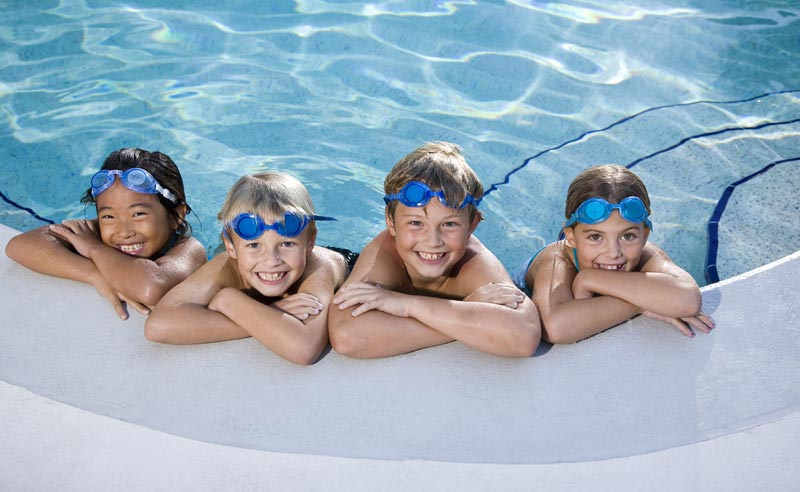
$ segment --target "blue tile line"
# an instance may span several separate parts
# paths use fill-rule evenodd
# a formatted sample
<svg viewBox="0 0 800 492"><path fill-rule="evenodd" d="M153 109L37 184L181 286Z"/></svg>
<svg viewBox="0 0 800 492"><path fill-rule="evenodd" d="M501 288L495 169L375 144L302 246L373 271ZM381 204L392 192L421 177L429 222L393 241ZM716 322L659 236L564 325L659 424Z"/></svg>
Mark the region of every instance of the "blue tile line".
<svg viewBox="0 0 800 492"><path fill-rule="evenodd" d="M791 89L787 90L769 92L743 99L723 101L706 100L702 100L685 103L678 103L652 107L618 120L603 128L585 132L574 138L566 141L554 147L545 149L532 156L525 159L522 164L514 168L505 174L503 181L493 184L484 192L484 196L488 195L497 190L498 187L509 183L511 176L528 166L532 161L548 153L555 151L582 140L591 135L605 132L628 121L632 120L647 113L665 109L705 104L718 105L740 104L757 100L762 98L784 94L796 93L800 92L800 89ZM652 154L651 157L658 154Z"/></svg>
<svg viewBox="0 0 800 492"><path fill-rule="evenodd" d="M708 284L719 282L719 277L716 264L718 249L718 233L719 223L730 198L737 186L741 185L766 172L778 165L790 162L800 161L800 157L794 157L771 162L759 170L728 185L719 199L708 223L708 243L704 271L705 278Z"/></svg>
<svg viewBox="0 0 800 492"><path fill-rule="evenodd" d="M33 210L27 207L21 205L7 197L1 190L0 192L0 196L5 202L18 209L27 212L32 216L37 219L50 224L56 223L53 220L43 217L38 214Z"/></svg>
<svg viewBox="0 0 800 492"><path fill-rule="evenodd" d="M711 136L738 131L746 131L757 130L773 126L777 126L791 124L800 122L800 118L789 120L763 123L753 126L735 126L689 136L682 139L677 143L665 148L661 149L646 156L641 157L624 166L630 169L643 161L675 149L690 141Z"/></svg>

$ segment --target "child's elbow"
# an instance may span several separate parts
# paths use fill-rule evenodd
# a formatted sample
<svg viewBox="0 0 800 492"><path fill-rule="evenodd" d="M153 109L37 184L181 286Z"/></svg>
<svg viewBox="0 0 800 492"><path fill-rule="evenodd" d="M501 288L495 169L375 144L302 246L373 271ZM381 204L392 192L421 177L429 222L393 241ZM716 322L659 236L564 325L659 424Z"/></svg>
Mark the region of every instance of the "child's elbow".
<svg viewBox="0 0 800 492"><path fill-rule="evenodd" d="M19 236L15 236L9 240L5 248L5 253L7 257L15 261L15 262L19 262L19 257L21 248L20 243Z"/></svg>
<svg viewBox="0 0 800 492"><path fill-rule="evenodd" d="M158 283L151 283L139 293L141 294L137 296L137 300L141 303L147 306L155 306L169 290L171 286Z"/></svg>
<svg viewBox="0 0 800 492"><path fill-rule="evenodd" d="M322 352L322 348L312 347L301 347L289 353L284 354L284 358L289 361L298 365L302 365L306 366L311 365L318 361Z"/></svg>
<svg viewBox="0 0 800 492"><path fill-rule="evenodd" d="M331 346L334 351L342 355L355 358L363 358L362 354L364 350L365 346L364 340L357 329L349 323L336 320L334 315L329 320L329 334Z"/></svg>
<svg viewBox="0 0 800 492"><path fill-rule="evenodd" d="M353 331L341 326L331 327L329 333L331 346L334 351L342 355L350 357L358 357L358 353L360 352L360 345L358 342L358 338Z"/></svg>
<svg viewBox="0 0 800 492"><path fill-rule="evenodd" d="M678 308L679 312L676 317L680 318L684 318L696 316L701 312L702 306L702 296L699 289L694 289L691 293L687 295L684 301Z"/></svg>
<svg viewBox="0 0 800 492"><path fill-rule="evenodd" d="M156 313L151 313L151 315L145 320L144 333L146 339L152 342L163 343L170 343L170 323Z"/></svg>
<svg viewBox="0 0 800 492"><path fill-rule="evenodd" d="M538 322L536 325L528 327L521 331L509 355L512 357L530 357L534 355L541 341L541 331Z"/></svg>
<svg viewBox="0 0 800 492"><path fill-rule="evenodd" d="M545 328L543 338L548 342L552 344L569 344L577 342L579 339L574 332L572 325L568 322L563 322L557 319L547 319L544 324Z"/></svg>

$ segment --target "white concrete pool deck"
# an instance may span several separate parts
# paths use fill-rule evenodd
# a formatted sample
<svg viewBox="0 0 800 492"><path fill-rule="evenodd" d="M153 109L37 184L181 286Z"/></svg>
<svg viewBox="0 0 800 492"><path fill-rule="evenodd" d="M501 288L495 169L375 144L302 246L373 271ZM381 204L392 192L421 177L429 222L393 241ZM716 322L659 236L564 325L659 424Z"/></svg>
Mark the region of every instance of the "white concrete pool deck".
<svg viewBox="0 0 800 492"><path fill-rule="evenodd" d="M717 320L717 330L690 340L661 322L639 318L575 345L542 347L532 359L503 359L478 352L457 342L384 360L352 360L329 351L315 366L301 367L284 361L251 340L183 347L158 345L143 339L143 318L134 313L128 321L119 321L109 306L89 286L35 274L0 256L3 290L0 315L0 491L112 491L371 490L550 490L747 491L795 490L800 482L800 297L800 251L768 266L703 289L704 309ZM16 232L0 225L0 247Z"/></svg>

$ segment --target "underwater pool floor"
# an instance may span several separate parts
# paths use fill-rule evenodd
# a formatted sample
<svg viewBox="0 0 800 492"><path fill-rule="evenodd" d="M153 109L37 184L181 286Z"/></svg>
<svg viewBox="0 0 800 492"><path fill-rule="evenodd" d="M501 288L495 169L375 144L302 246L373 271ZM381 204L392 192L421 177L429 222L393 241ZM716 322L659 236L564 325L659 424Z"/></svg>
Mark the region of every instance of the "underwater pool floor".
<svg viewBox="0 0 800 492"><path fill-rule="evenodd" d="M577 490L786 490L800 482L798 439L800 435L800 294L793 284L800 271L799 252L772 264L703 289L704 307L717 321L716 331L690 339L654 320L638 318L575 345L542 347L532 359L504 359L480 353L457 342L383 360L354 360L330 352L310 368L287 363L251 340L182 347L155 345L142 337L144 318L136 314L123 323L88 286L35 274L2 257L0 261L4 294L0 311L0 433L5 437L0 459L0 484L6 490L42 490L57 482L59 490L259 490L263 489L394 490L498 490ZM0 225L1 246L16 232Z"/></svg>

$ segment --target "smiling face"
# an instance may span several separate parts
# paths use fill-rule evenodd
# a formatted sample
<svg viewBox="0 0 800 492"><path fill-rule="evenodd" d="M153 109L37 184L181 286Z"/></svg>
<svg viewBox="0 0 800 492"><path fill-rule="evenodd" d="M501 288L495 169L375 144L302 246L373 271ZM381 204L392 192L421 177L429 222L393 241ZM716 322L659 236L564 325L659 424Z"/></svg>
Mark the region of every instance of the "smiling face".
<svg viewBox="0 0 800 492"><path fill-rule="evenodd" d="M163 250L171 238L177 225L171 217L156 195L140 193L128 189L117 180L112 186L96 197L96 203L101 239L105 244L115 248L128 255L146 258L151 258Z"/></svg>
<svg viewBox="0 0 800 492"><path fill-rule="evenodd" d="M308 257L311 253L315 242L315 232L308 228L296 237L283 237L273 230L266 231L259 237L252 240L245 240L229 230L230 239L224 238L226 249L230 257L236 260L238 271L246 287L255 289L265 297L279 297L285 294L303 275ZM264 217L267 223L273 223L276 219L272 217Z"/></svg>
<svg viewBox="0 0 800 492"><path fill-rule="evenodd" d="M454 266L464 255L471 235L479 221L477 217L470 221L468 208L458 210L445 207L437 200L431 200L425 207L408 207L400 203L396 206L393 219L387 212L386 221L389 232L395 239L396 248L415 287L440 285L449 275Z"/></svg>
<svg viewBox="0 0 800 492"><path fill-rule="evenodd" d="M567 243L571 247L576 248L579 268L584 269L595 268L616 271L634 271L638 270L642 252L650 232L642 223L636 224L623 219L616 209L606 221L596 224L588 224L578 223L564 231Z"/></svg>

